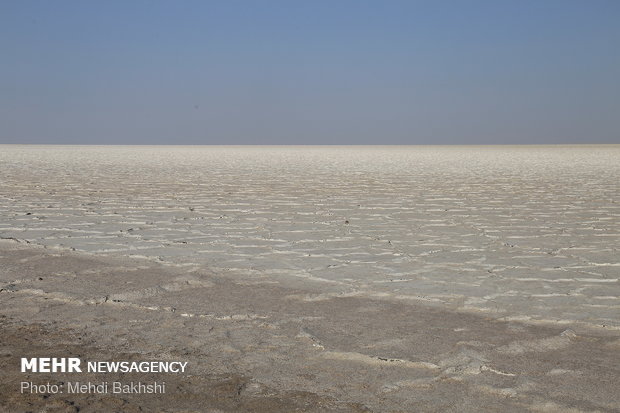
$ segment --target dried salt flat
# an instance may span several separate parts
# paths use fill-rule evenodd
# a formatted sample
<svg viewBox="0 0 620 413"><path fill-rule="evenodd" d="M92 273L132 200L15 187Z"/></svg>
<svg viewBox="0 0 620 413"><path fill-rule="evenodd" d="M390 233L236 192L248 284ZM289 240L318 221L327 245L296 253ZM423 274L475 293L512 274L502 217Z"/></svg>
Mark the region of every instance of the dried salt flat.
<svg viewBox="0 0 620 413"><path fill-rule="evenodd" d="M248 270L260 271L265 282L321 284L326 293L354 292L361 296L417 300L454 309L537 321L576 321L583 325L619 330L620 257L620 146L508 147L71 147L3 146L0 152L0 195L0 237L87 253L145 257L172 265L191 264L198 268L224 268L231 277L243 277Z"/></svg>
<svg viewBox="0 0 620 413"><path fill-rule="evenodd" d="M39 338L54 347L79 342L79 354L108 358L128 349L143 358L181 358L190 361L193 376L179 378L184 396L194 379L201 394L228 388L215 378L241 374L249 381L234 390L233 400L255 397L266 403L271 395L309 394L318 406L331 399L344 411L458 411L617 411L620 407L616 386L620 328L618 183L620 179L620 146L530 147L350 147L346 148L228 147L63 147L1 146L0 155L0 238L0 294L0 322L6 337L3 354L32 347L29 325L57 326L68 335Z"/></svg>

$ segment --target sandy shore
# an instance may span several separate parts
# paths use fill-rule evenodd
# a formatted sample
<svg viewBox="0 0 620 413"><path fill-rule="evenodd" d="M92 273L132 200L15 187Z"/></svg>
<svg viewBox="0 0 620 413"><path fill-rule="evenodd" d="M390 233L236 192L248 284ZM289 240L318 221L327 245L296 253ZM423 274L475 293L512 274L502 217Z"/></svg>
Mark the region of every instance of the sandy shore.
<svg viewBox="0 0 620 413"><path fill-rule="evenodd" d="M152 411L333 411L337 412L490 411L619 411L617 384L620 377L620 253L619 146L529 148L204 148L40 147L4 146L0 156L0 216L1 406L8 411ZM189 363L188 373L164 376L169 385L166 395L38 395L18 393L22 380L67 382L71 376L20 373L18 358L42 354L105 360L183 360Z"/></svg>

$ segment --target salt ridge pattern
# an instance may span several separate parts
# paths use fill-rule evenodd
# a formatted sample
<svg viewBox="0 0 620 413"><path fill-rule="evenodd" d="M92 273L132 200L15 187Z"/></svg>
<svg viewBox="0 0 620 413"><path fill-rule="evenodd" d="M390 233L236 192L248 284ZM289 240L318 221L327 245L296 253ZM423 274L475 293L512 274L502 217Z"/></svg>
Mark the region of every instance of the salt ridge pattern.
<svg viewBox="0 0 620 413"><path fill-rule="evenodd" d="M570 323L610 330L620 330L620 146L442 147L135 147L38 146L0 145L0 237L87 253L144 257L188 269L206 268L246 282L316 285L316 292L290 298L315 302L339 296L362 296L390 300L405 300L462 311L479 312L502 319L539 323Z"/></svg>

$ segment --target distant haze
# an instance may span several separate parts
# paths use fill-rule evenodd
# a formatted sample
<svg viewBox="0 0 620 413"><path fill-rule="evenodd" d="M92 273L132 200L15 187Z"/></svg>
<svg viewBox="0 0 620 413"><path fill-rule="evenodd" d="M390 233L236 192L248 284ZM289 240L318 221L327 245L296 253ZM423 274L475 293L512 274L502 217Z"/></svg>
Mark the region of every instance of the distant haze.
<svg viewBox="0 0 620 413"><path fill-rule="evenodd" d="M0 2L0 143L127 144L516 144L547 143L620 143L620 2L616 0L456 1L97 1L13 1Z"/></svg>

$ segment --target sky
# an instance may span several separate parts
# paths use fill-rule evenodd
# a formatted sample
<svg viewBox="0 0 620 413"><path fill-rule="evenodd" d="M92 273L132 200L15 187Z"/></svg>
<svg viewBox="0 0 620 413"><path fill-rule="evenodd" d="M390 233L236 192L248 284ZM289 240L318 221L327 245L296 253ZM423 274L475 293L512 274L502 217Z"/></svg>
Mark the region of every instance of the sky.
<svg viewBox="0 0 620 413"><path fill-rule="evenodd" d="M51 1L5 0L0 3L0 143L75 144L293 144L533 144L620 143L620 0L413 1L379 0L187 1Z"/></svg>

